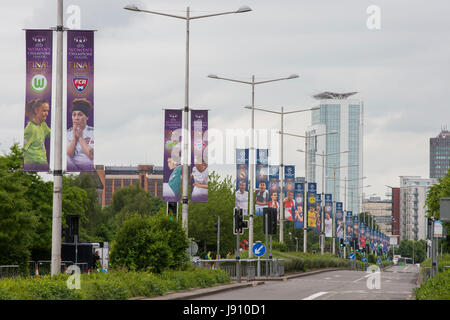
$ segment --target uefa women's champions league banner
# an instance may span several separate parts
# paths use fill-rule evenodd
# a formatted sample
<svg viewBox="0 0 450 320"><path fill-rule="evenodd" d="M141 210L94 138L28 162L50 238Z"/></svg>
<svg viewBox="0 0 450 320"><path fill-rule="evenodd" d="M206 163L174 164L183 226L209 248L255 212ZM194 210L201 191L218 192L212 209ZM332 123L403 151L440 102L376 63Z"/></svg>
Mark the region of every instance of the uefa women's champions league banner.
<svg viewBox="0 0 450 320"><path fill-rule="evenodd" d="M68 30L67 33L67 153L67 172L88 172L94 170L94 31L87 30Z"/></svg>
<svg viewBox="0 0 450 320"><path fill-rule="evenodd" d="M235 207L239 207L239 208L243 209L243 214L248 216L248 200L249 198L248 193L249 159L249 149L236 149L236 184L235 203Z"/></svg>
<svg viewBox="0 0 450 320"><path fill-rule="evenodd" d="M316 202L316 198L317 184L315 183L308 183L307 196L307 224L308 228L316 228L316 211L317 207Z"/></svg>
<svg viewBox="0 0 450 320"><path fill-rule="evenodd" d="M295 182L295 166L289 165L284 167L284 184L283 188L284 198L284 220L289 221L293 221L294 214L295 208L294 194Z"/></svg>
<svg viewBox="0 0 450 320"><path fill-rule="evenodd" d="M256 202L255 207L255 216L263 216L263 209L268 207L268 203L270 200L269 195L269 191L267 190L268 184L268 149L257 149L256 166L256 179L255 183L256 191L255 198Z"/></svg>
<svg viewBox="0 0 450 320"><path fill-rule="evenodd" d="M26 78L25 111L23 158L23 171L49 172L49 167L50 150L51 120L52 84L52 42L53 38L52 30L26 30Z"/></svg>
<svg viewBox="0 0 450 320"><path fill-rule="evenodd" d="M375 246L375 230L371 230L370 240L370 244L371 250L374 250Z"/></svg>
<svg viewBox="0 0 450 320"><path fill-rule="evenodd" d="M321 201L322 201L320 192L319 194L318 192L316 195L316 226L314 230L314 233L320 233L321 231Z"/></svg>
<svg viewBox="0 0 450 320"><path fill-rule="evenodd" d="M365 231L365 245L367 246L369 245L370 247L370 233L371 235L370 227L368 226L366 226Z"/></svg>
<svg viewBox="0 0 450 320"><path fill-rule="evenodd" d="M346 214L346 231L345 235L346 237L345 241L348 245L350 243L353 236L353 224L352 215L352 211L347 211Z"/></svg>
<svg viewBox="0 0 450 320"><path fill-rule="evenodd" d="M269 193L269 198L268 207L277 209L277 219L279 219L279 211L280 205L279 201L280 197L279 172L280 166L270 165L269 166L269 187L268 185Z"/></svg>
<svg viewBox="0 0 450 320"><path fill-rule="evenodd" d="M208 110L192 110L191 113L191 169L191 195L190 202L208 202Z"/></svg>
<svg viewBox="0 0 450 320"><path fill-rule="evenodd" d="M163 170L163 201L168 202L178 202L181 198L181 179L182 171L181 156L182 144L181 146L182 138L182 110L165 110L164 135L164 155Z"/></svg>
<svg viewBox="0 0 450 320"><path fill-rule="evenodd" d="M295 205L294 224L294 228L296 229L300 229L304 228L304 183L295 183L294 195Z"/></svg>
<svg viewBox="0 0 450 320"><path fill-rule="evenodd" d="M280 190L279 179L279 172L280 166L270 165L269 166L269 187L268 185L269 193L269 207L278 208L279 208L279 198L280 200L279 194Z"/></svg>
<svg viewBox="0 0 450 320"><path fill-rule="evenodd" d="M332 209L332 194L325 194L325 210L324 225L324 229L325 237L331 238L332 236L332 230L333 226L332 219L333 214Z"/></svg>
<svg viewBox="0 0 450 320"><path fill-rule="evenodd" d="M360 239L359 244L360 248L364 248L365 246L366 233L365 228L365 224L362 222L360 222Z"/></svg>
<svg viewBox="0 0 450 320"><path fill-rule="evenodd" d="M356 242L359 246L359 218L356 214L354 217L353 215L353 238L356 239Z"/></svg>
<svg viewBox="0 0 450 320"><path fill-rule="evenodd" d="M343 236L344 227L343 218L343 203L341 202L336 202L336 236L339 240L344 237Z"/></svg>

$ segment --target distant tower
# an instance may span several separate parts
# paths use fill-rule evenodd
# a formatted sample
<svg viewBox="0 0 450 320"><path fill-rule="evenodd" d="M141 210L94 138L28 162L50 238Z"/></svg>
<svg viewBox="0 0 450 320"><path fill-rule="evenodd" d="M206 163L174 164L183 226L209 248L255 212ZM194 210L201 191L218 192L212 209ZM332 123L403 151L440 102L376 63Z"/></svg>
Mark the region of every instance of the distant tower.
<svg viewBox="0 0 450 320"><path fill-rule="evenodd" d="M441 178L447 174L447 172L450 168L450 134L445 125L441 130L440 134L435 138L430 138L430 178Z"/></svg>
<svg viewBox="0 0 450 320"><path fill-rule="evenodd" d="M320 101L320 109L312 111L312 125L307 129L310 135L322 134L336 131L338 134L326 135L310 139L310 150L308 161L308 181L316 182L318 192L322 193L322 167L313 164L322 164L322 157L314 155L311 151L322 154L340 153L332 156L326 156L325 167L344 167L336 170L336 193L333 200L345 202L344 207L348 211L352 211L354 215L362 211L362 187L364 183L361 179L363 174L363 102L358 99L347 99L358 92L343 93L324 92L312 97ZM325 193L334 193L333 169L325 168ZM345 188L344 179L350 180L347 184L347 197L344 201ZM349 153L341 153L348 150ZM351 167L344 166L359 165Z"/></svg>

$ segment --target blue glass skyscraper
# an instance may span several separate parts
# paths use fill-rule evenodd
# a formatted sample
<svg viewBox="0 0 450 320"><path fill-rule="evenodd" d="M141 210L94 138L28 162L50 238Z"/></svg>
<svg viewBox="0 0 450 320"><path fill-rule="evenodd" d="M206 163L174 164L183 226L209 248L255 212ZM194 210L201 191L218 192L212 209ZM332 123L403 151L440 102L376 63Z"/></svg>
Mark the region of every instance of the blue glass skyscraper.
<svg viewBox="0 0 450 320"><path fill-rule="evenodd" d="M361 212L362 207L363 165L363 102L357 99L348 99L357 92L345 93L322 92L313 97L320 101L320 109L312 111L312 123L308 130L309 136L322 135L310 138L308 154L308 181L317 182L318 193L322 193L322 181L325 183L324 193L333 193L335 201L344 202L344 209L357 213ZM322 157L315 153L328 155L324 160L326 168L322 170ZM336 134L328 134L335 130ZM322 180L322 172L326 175ZM336 176L334 180L334 172L336 172ZM336 167L335 170L329 167Z"/></svg>

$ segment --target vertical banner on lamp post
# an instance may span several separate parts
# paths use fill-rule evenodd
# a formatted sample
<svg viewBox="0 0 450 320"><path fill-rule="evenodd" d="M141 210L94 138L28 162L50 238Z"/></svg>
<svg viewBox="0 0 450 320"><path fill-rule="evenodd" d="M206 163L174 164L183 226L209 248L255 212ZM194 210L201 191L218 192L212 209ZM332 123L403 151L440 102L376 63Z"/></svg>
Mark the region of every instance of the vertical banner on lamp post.
<svg viewBox="0 0 450 320"><path fill-rule="evenodd" d="M364 248L365 246L365 241L366 237L365 236L366 232L365 231L365 224L362 222L360 222L360 240L359 244L360 248Z"/></svg>
<svg viewBox="0 0 450 320"><path fill-rule="evenodd" d="M248 215L248 190L249 153L249 149L236 149L236 184L235 203L235 207L239 207L239 208L243 209L243 214Z"/></svg>
<svg viewBox="0 0 450 320"><path fill-rule="evenodd" d="M94 32L81 30L68 30L67 35L67 148L66 152L67 156L67 172L88 172L94 170Z"/></svg>
<svg viewBox="0 0 450 320"><path fill-rule="evenodd" d="M357 240L356 241L357 245L359 245L359 219L358 215L355 215L353 218L353 238Z"/></svg>
<svg viewBox="0 0 450 320"><path fill-rule="evenodd" d="M316 183L308 183L308 187L307 196L308 196L307 203L308 204L307 209L307 224L308 228L316 228L316 207L317 209L316 200L316 195L317 187Z"/></svg>
<svg viewBox="0 0 450 320"><path fill-rule="evenodd" d="M50 151L51 119L52 81L52 30L26 30L26 82L25 105L24 135L23 156L23 171L49 172L49 167Z"/></svg>
<svg viewBox="0 0 450 320"><path fill-rule="evenodd" d="M352 215L352 211L347 211L346 216L346 238L345 240L347 244L350 244L351 240L353 236L353 226Z"/></svg>
<svg viewBox="0 0 450 320"><path fill-rule="evenodd" d="M375 230L371 229L370 240L370 246L371 250L374 250L374 231Z"/></svg>
<svg viewBox="0 0 450 320"><path fill-rule="evenodd" d="M343 232L345 227L343 221L343 203L341 202L336 202L336 237L340 240L342 237L343 239Z"/></svg>
<svg viewBox="0 0 450 320"><path fill-rule="evenodd" d="M304 220L304 183L295 183L294 195L295 205L294 226L295 229L303 229L304 225L303 226Z"/></svg>
<svg viewBox="0 0 450 320"><path fill-rule="evenodd" d="M370 232L370 227L367 225L365 229L365 247L370 246L370 236L371 230Z"/></svg>
<svg viewBox="0 0 450 320"><path fill-rule="evenodd" d="M295 208L294 194L295 182L295 166L290 165L284 167L284 187L283 185L284 193L284 219L287 221L293 221L294 212Z"/></svg>
<svg viewBox="0 0 450 320"><path fill-rule="evenodd" d="M316 233L320 233L321 231L321 208L322 198L321 194L316 194L316 206L317 204L316 211L316 226L314 232Z"/></svg>
<svg viewBox="0 0 450 320"><path fill-rule="evenodd" d="M279 198L280 200L279 194L280 190L279 181L279 166L275 166L269 165L269 188L268 186L269 192L269 198L268 207L271 208L276 208L277 210L277 215L279 218Z"/></svg>
<svg viewBox="0 0 450 320"><path fill-rule="evenodd" d="M263 209L268 207L268 203L270 200L269 195L269 191L267 190L268 184L268 149L257 149L256 175L256 183L255 181L256 192L255 201L256 199L255 212L255 216L263 216Z"/></svg>
<svg viewBox="0 0 450 320"><path fill-rule="evenodd" d="M332 230L333 226L332 219L333 214L332 209L332 194L325 194L325 214L324 227L325 237L330 238L332 237Z"/></svg>
<svg viewBox="0 0 450 320"><path fill-rule="evenodd" d="M208 202L208 110L191 110L191 171L191 202Z"/></svg>
<svg viewBox="0 0 450 320"><path fill-rule="evenodd" d="M182 173L181 156L182 144L181 146L182 138L182 110L165 110L164 139L163 182L163 201L168 202L178 202L181 198L181 177Z"/></svg>

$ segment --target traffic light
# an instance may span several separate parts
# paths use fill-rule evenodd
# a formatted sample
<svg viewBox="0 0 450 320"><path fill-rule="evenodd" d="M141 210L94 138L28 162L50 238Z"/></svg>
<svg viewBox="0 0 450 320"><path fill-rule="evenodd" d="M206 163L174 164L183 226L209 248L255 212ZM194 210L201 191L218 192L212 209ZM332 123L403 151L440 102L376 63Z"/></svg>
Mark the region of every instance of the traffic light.
<svg viewBox="0 0 450 320"><path fill-rule="evenodd" d="M68 226L67 230L65 234L66 242L71 243L75 242L75 237L76 235L78 239L79 232L78 234L79 220L80 215L66 215L66 222Z"/></svg>
<svg viewBox="0 0 450 320"><path fill-rule="evenodd" d="M245 228L248 228L248 221L244 220L243 219L243 210L239 208L235 208L234 215L234 222L233 233L236 234L243 234Z"/></svg>
<svg viewBox="0 0 450 320"><path fill-rule="evenodd" d="M171 213L175 214L176 216L177 210L177 204L179 203L175 202L168 202L168 212Z"/></svg>
<svg viewBox="0 0 450 320"><path fill-rule="evenodd" d="M344 247L344 239L342 238L340 238L340 247Z"/></svg>
<svg viewBox="0 0 450 320"><path fill-rule="evenodd" d="M268 228L267 233L271 235L275 235L277 232L277 209L275 208L264 208L263 211L264 216L263 225L263 229L264 235L266 232L266 214L267 216Z"/></svg>

